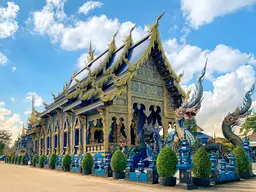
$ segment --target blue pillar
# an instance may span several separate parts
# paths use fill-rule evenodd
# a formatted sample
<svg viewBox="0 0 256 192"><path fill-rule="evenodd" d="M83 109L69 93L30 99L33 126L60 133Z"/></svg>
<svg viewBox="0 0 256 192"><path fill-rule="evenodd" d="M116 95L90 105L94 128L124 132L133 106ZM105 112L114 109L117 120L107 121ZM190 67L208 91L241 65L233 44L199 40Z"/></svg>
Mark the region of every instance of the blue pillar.
<svg viewBox="0 0 256 192"><path fill-rule="evenodd" d="M217 176L218 172L217 165L218 165L218 161L216 157L216 153L214 152L213 151L210 157L211 165L211 179L214 183L216 179L218 175Z"/></svg>
<svg viewBox="0 0 256 192"><path fill-rule="evenodd" d="M110 155L109 155L106 160L105 162L104 173L104 177L112 177L112 170L110 165L111 159Z"/></svg>
<svg viewBox="0 0 256 192"><path fill-rule="evenodd" d="M149 167L147 171L147 179L148 183L155 184L159 183L158 182L159 175L158 175L156 167L156 162L155 157L151 156L153 157L150 157L149 162Z"/></svg>
<svg viewBox="0 0 256 192"><path fill-rule="evenodd" d="M184 130L184 137L182 141L182 145L179 151L179 161L177 165L177 167L179 171L179 177L180 181L178 185L179 186L188 190L198 188L193 184L192 179L191 171L194 166L192 162L192 151L186 138L186 134Z"/></svg>
<svg viewBox="0 0 256 192"><path fill-rule="evenodd" d="M125 179L129 180L130 178L130 174L131 172L135 172L134 163L133 157L129 157L127 160L125 174Z"/></svg>
<svg viewBox="0 0 256 192"><path fill-rule="evenodd" d="M225 182L227 178L226 175L227 172L226 167L227 162L226 161L223 157L220 162L219 176L220 182Z"/></svg>

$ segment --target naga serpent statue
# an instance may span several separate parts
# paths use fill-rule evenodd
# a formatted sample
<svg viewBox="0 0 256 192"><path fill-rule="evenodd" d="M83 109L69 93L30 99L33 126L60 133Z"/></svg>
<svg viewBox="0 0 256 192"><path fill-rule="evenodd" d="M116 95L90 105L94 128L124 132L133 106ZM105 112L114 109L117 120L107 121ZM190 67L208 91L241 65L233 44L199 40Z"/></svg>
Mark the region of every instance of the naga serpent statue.
<svg viewBox="0 0 256 192"><path fill-rule="evenodd" d="M252 110L248 110L251 108L252 102L251 96L255 88L255 83L254 83L251 88L245 95L244 99L243 104L241 107L237 107L233 113L229 113L224 119L222 123L222 132L225 138L231 142L235 147L244 145L243 144L243 142L241 138L234 133L232 129L233 129L234 126L240 125L239 119L246 117L251 114Z"/></svg>
<svg viewBox="0 0 256 192"><path fill-rule="evenodd" d="M175 110L176 119L175 124L176 125L175 129L177 136L178 137L174 140L173 149L173 150L177 151L177 146L179 142L183 139L185 131L189 144L193 145L195 141L194 137L189 130L184 128L184 121L190 119L195 116L199 111L201 107L201 105L203 94L203 88L202 84L206 71L207 61L206 59L205 65L202 71L202 73L199 77L198 76L196 89L190 100L182 104L179 108Z"/></svg>

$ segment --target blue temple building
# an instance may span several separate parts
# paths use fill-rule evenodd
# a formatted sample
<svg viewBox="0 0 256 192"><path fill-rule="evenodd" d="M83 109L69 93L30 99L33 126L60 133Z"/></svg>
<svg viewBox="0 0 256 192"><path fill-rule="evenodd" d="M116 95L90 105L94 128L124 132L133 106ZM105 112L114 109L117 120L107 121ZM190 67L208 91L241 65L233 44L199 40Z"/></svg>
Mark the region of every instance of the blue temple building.
<svg viewBox="0 0 256 192"><path fill-rule="evenodd" d="M58 154L82 154L89 152L93 154L97 153L106 154L125 143L129 146L136 146L139 142L139 133L142 133L146 141L152 141L154 125L157 124L163 127L164 137L167 136L169 122L175 122L175 111L187 97L186 93L182 90L179 84L182 75L176 75L166 57L162 45L158 29L158 18L156 23L150 26L149 34L134 44L132 38L132 28L121 47L116 47L115 42L115 34L109 44L107 50L94 59L94 51L91 45L89 49L89 58L83 69L74 73L58 95L53 94L53 101L49 104L44 104L46 109L38 114L33 107L26 132L22 134L19 142L24 148L28 148L26 141L31 138L31 153L44 154L48 155L54 152Z"/></svg>

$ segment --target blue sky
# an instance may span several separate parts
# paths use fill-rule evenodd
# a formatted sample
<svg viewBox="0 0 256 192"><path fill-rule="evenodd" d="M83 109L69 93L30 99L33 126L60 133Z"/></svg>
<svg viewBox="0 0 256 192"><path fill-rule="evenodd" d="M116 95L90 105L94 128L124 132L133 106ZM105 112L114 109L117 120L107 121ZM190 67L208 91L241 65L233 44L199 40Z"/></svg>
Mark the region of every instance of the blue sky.
<svg viewBox="0 0 256 192"><path fill-rule="evenodd" d="M38 110L43 110L42 101L48 103L52 101L51 91L55 94L62 90L64 83L69 80L73 70L79 70L84 64L90 39L96 49L96 56L104 50L115 32L119 29L119 33L117 37L117 45L120 45L122 41L132 26L136 24L136 29L133 33L134 41L138 40L146 34L146 26L155 22L157 16L166 10L165 16L161 19L159 29L166 54L172 66L178 74L184 71L184 76L181 83L186 91L189 87L193 88L198 74L201 70L207 57L209 62L206 78L204 84L205 91L202 109L198 116L198 123L205 129L207 133L220 132L220 123L226 113L233 110L241 101L244 94L249 88L254 80L256 59L255 60L256 30L255 26L256 16L256 0L229 0L225 1L219 0L139 0L120 1L114 0L94 1L78 0L74 1L68 0L45 0L40 1L30 0L0 0L0 129L9 128L16 134L20 131L21 124L27 121L30 105L31 94L36 96L36 106Z"/></svg>

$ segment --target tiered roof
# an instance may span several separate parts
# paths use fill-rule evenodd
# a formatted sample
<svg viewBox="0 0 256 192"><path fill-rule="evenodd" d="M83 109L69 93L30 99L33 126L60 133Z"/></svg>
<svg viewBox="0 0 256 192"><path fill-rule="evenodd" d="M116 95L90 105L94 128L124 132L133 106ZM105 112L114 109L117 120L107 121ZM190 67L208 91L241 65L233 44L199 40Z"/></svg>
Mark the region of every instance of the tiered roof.
<svg viewBox="0 0 256 192"><path fill-rule="evenodd" d="M120 47L116 49L115 40L116 32L109 44L108 49L95 59L93 59L93 51L90 45L90 49L89 54L92 61L80 71L73 74L69 82L64 87L62 93L55 97L54 95L54 102L49 105L45 105L47 109L38 116L43 117L61 106L61 108L66 107L66 110L69 110L76 106L80 105L82 101L91 104L90 99L95 98L103 102L107 102L124 93L125 89L124 85L125 85L136 75L136 70L148 60L150 56L156 58L158 67L167 84L171 82L173 83L173 87L169 90L172 96L186 98L186 95L179 85L180 79L181 76L177 76L173 70L166 57L163 50L158 29L158 22L163 15L162 13L157 19L156 23L150 26L150 30L148 35L135 44L133 44L131 34L135 26L131 29L129 34L124 41L124 44ZM115 92L111 91L115 89Z"/></svg>

